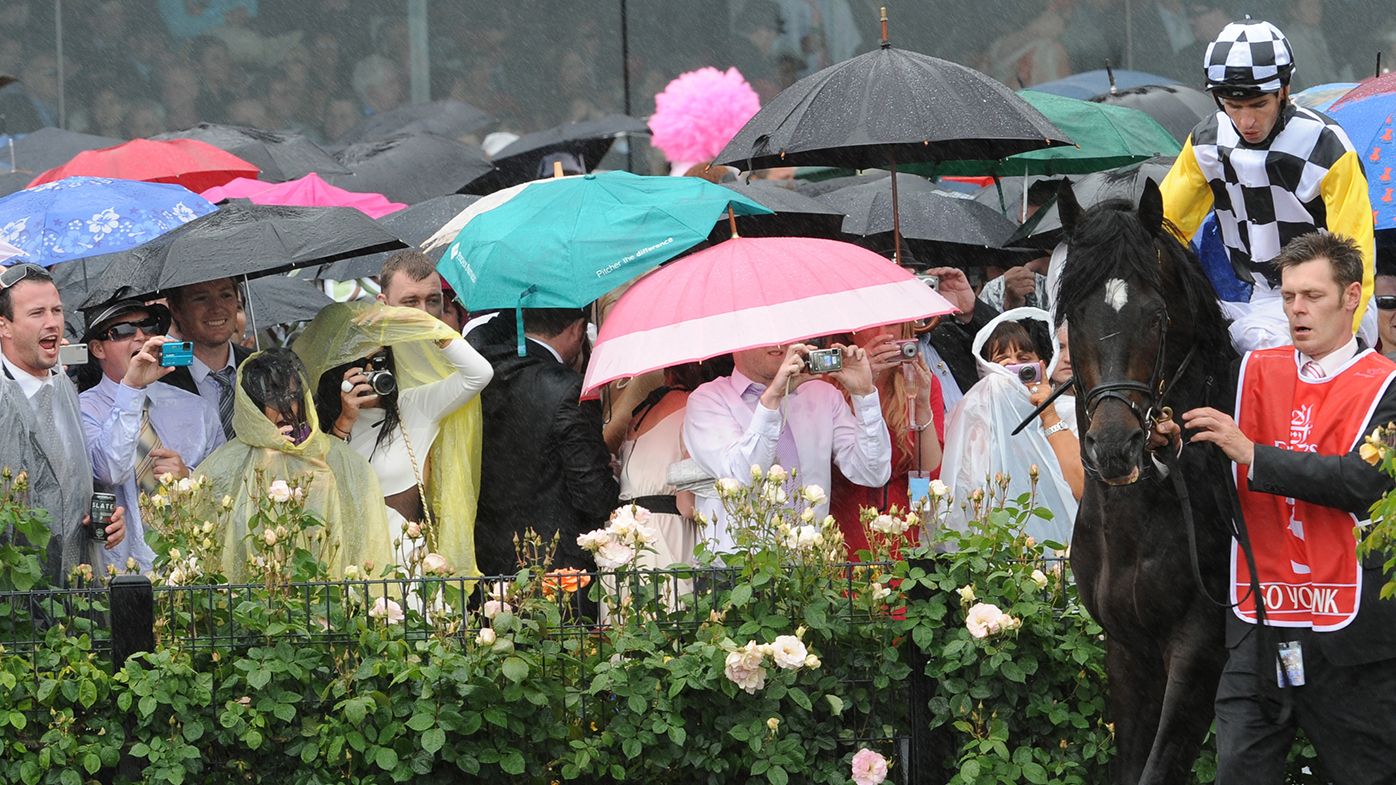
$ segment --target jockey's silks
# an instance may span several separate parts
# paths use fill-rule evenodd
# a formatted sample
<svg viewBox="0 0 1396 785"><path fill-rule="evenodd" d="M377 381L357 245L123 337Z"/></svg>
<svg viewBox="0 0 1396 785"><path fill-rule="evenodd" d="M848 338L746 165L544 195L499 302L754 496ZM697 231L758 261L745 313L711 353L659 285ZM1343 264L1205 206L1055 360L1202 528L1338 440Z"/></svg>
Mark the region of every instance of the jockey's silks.
<svg viewBox="0 0 1396 785"><path fill-rule="evenodd" d="M1358 517L1346 511L1282 496L1249 490L1246 466L1234 465L1239 499L1255 557L1268 625L1291 627L1311 627L1316 631L1333 631L1348 625L1358 612L1362 576L1354 532ZM1236 406L1236 420L1242 432L1258 445L1272 445L1281 449L1337 456L1350 452L1366 435L1364 429L1395 372L1388 361L1370 350L1363 350L1332 376L1315 382L1300 377L1297 350L1289 346L1250 352L1243 361ZM1255 624L1255 603L1245 558L1233 538L1231 596L1238 618Z"/></svg>

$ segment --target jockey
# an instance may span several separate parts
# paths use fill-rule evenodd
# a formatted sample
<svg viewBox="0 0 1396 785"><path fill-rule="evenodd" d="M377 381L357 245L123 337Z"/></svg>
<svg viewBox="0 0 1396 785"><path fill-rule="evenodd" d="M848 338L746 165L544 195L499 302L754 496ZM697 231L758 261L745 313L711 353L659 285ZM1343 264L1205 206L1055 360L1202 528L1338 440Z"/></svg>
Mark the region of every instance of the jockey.
<svg viewBox="0 0 1396 785"><path fill-rule="evenodd" d="M1366 181L1360 161L1346 133L1326 115L1289 103L1289 82L1294 69L1293 50L1283 33L1270 23L1247 20L1228 24L1207 49L1205 61L1206 86L1220 110L1198 122L1161 186L1166 215L1186 239L1192 237L1212 209L1237 278L1255 284L1248 303L1222 302L1223 311L1232 321L1232 342L1242 351L1283 345L1290 342L1273 261L1289 240L1318 228L1354 239L1362 253L1364 266L1361 300L1353 325L1370 347L1376 339L1375 313L1368 305L1373 293L1374 226Z"/></svg>

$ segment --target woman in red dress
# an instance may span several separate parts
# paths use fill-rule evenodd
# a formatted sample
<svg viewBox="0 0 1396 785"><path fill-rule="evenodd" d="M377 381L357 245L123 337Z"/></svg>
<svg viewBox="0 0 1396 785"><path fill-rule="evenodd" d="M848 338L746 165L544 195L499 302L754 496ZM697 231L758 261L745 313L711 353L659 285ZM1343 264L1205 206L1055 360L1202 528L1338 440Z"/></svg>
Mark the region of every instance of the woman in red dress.
<svg viewBox="0 0 1396 785"><path fill-rule="evenodd" d="M839 524L845 539L850 560L856 560L858 552L869 548L860 517L860 508L871 507L885 512L894 505L904 511L909 507L908 476L911 471L927 471L935 479L941 462L944 427L944 406L939 382L930 371L918 349L913 359L904 361L901 343L915 339L908 324L877 327L852 334L852 341L867 351L872 367L885 421L889 429L893 448L892 475L886 486L871 488L855 484L843 477L835 466L830 493L830 512Z"/></svg>

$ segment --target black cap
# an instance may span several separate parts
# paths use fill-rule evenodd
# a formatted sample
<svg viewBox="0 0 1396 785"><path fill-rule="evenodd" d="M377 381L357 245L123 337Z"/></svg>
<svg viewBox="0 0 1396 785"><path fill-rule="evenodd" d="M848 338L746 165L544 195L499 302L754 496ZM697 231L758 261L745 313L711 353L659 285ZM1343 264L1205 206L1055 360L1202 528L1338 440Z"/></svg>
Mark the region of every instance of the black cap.
<svg viewBox="0 0 1396 785"><path fill-rule="evenodd" d="M121 299L112 301L87 311L86 329L81 341L86 342L94 339L109 323L118 318L135 312L144 311L168 324L170 316L168 309L160 303L147 304L140 299Z"/></svg>

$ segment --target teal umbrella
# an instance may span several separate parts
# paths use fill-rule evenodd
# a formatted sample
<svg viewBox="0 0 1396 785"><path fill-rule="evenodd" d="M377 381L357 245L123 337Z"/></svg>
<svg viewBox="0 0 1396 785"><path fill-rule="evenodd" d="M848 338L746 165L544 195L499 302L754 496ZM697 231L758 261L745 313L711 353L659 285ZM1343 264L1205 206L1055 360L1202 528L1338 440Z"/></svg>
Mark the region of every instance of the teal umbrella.
<svg viewBox="0 0 1396 785"><path fill-rule="evenodd" d="M450 242L437 267L468 310L582 307L707 239L715 224L731 211L736 215L772 214L769 209L733 191L698 178L642 176L618 171L529 182L491 194L470 205L423 246L427 249Z"/></svg>
<svg viewBox="0 0 1396 785"><path fill-rule="evenodd" d="M1074 141L1075 145L1044 148L993 160L968 160L941 162L922 173L944 176L1016 176L1039 175L1047 176L1085 174L1142 162L1154 157L1177 155L1181 149L1178 141L1153 118L1141 111L1121 106L1080 100L1031 90L1022 90L1019 95Z"/></svg>

